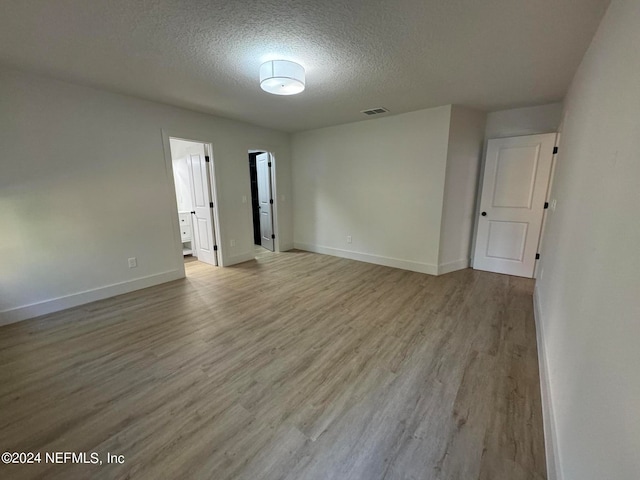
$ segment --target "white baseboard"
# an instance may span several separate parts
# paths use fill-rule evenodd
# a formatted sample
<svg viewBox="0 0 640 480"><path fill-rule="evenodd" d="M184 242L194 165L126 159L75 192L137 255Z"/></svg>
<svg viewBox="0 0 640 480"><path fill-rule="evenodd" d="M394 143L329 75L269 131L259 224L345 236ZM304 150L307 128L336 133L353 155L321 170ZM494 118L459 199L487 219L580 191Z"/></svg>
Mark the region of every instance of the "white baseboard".
<svg viewBox="0 0 640 480"><path fill-rule="evenodd" d="M443 264L438 264L438 275L446 274L451 272L468 268L470 264L470 258L463 258L465 259L460 259L452 262L448 262Z"/></svg>
<svg viewBox="0 0 640 480"><path fill-rule="evenodd" d="M255 254L252 252L245 252L245 253L234 256L227 258L221 266L228 267L237 264L246 262L255 259Z"/></svg>
<svg viewBox="0 0 640 480"><path fill-rule="evenodd" d="M294 247L293 243L287 242L288 243L282 244L280 246L280 251L282 252L292 250Z"/></svg>
<svg viewBox="0 0 640 480"><path fill-rule="evenodd" d="M294 247L297 249L344 258L407 270L433 275L437 275L438 269L436 265L434 265L395 258L369 254L327 247L296 242L294 242Z"/></svg>
<svg viewBox="0 0 640 480"><path fill-rule="evenodd" d="M252 251L221 259L221 266L226 267L250 261L255 259L255 253ZM285 251L290 250L294 248L293 244L288 243L280 246L280 251Z"/></svg>
<svg viewBox="0 0 640 480"><path fill-rule="evenodd" d="M561 470L558 463L559 459L557 448L557 438L556 425L551 396L549 373L549 369L544 341L543 324L537 285L534 290L533 300L534 306L534 314L536 330L541 394L546 458L548 480L562 480Z"/></svg>
<svg viewBox="0 0 640 480"><path fill-rule="evenodd" d="M180 270L172 270L157 274L117 283L47 300L11 309L0 311L0 326L47 314L126 293L182 278L185 274Z"/></svg>

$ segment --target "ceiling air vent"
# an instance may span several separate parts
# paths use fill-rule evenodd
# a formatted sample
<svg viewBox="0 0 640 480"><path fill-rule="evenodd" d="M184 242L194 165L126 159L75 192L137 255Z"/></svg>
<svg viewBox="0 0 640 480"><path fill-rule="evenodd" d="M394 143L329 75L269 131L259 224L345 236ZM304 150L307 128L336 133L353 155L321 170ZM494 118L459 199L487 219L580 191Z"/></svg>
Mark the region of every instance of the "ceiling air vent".
<svg viewBox="0 0 640 480"><path fill-rule="evenodd" d="M382 107L376 107L378 108L374 108L361 111L361 113L362 113L369 116L381 114L390 112L386 108Z"/></svg>

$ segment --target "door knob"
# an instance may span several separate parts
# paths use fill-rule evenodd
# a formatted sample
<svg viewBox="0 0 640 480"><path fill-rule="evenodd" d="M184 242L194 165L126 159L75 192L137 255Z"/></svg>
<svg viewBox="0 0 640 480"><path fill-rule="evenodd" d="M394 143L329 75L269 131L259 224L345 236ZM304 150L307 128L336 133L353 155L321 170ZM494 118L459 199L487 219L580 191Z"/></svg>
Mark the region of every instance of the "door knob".
<svg viewBox="0 0 640 480"><path fill-rule="evenodd" d="M483 216L487 216L487 213L483 211L481 214Z"/></svg>

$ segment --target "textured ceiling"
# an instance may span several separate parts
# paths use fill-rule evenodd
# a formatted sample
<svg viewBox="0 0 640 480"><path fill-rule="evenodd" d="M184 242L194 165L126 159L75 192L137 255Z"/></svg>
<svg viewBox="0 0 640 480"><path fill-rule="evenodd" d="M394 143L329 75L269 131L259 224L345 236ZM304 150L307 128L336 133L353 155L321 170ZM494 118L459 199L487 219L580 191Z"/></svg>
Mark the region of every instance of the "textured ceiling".
<svg viewBox="0 0 640 480"><path fill-rule="evenodd" d="M289 131L295 131L365 119L359 111L380 105L398 113L451 103L489 110L561 100L606 8L609 0L194 0L186 1L156 0L4 0L0 9L0 64L45 74L50 76ZM307 90L298 96L280 97L262 92L257 82L260 63L272 59L289 59L302 64L307 70Z"/></svg>

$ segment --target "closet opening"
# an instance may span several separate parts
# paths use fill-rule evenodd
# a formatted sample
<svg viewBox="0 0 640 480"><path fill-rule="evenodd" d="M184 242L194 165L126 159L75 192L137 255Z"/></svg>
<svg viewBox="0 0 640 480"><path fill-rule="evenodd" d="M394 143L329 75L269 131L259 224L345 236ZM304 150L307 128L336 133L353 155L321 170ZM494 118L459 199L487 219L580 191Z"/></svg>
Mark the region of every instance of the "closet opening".
<svg viewBox="0 0 640 480"><path fill-rule="evenodd" d="M249 164L251 188L251 202L252 208L254 253L256 258L278 251L279 239L277 233L277 221L276 166L273 154L264 150L249 150Z"/></svg>
<svg viewBox="0 0 640 480"><path fill-rule="evenodd" d="M215 266L219 266L218 249L218 242L219 234L215 172L211 144L192 140L169 137L173 175L176 195L176 208L180 232L180 247L185 263L196 261Z"/></svg>

